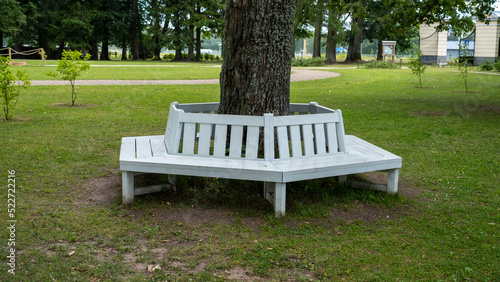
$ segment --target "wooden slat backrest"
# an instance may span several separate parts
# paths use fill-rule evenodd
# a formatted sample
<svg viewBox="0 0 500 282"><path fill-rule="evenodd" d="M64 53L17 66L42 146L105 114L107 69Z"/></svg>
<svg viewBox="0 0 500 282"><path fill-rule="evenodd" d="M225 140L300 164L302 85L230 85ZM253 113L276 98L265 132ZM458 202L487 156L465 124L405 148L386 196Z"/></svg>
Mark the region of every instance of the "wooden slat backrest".
<svg viewBox="0 0 500 282"><path fill-rule="evenodd" d="M259 157L258 150L259 142L262 137L260 132L264 130L264 117L254 116L213 115L215 107L211 103L208 108L204 108L200 105L189 107L173 103L170 110L165 139L167 146L168 154L175 154L222 157L235 158L256 159ZM193 113L187 112L183 109L193 110ZM205 112L207 114L199 114Z"/></svg>
<svg viewBox="0 0 500 282"><path fill-rule="evenodd" d="M314 156L332 154L345 153L345 148L344 141L345 135L342 122L341 110L331 111L330 109L329 113L319 113L308 115L279 116L273 118L273 125L276 132L279 156L274 158L284 159Z"/></svg>
<svg viewBox="0 0 500 282"><path fill-rule="evenodd" d="M340 109L335 111L319 106L315 103L305 104L291 104L289 116L274 116L270 114L260 116L213 115L219 103L182 105L176 103L172 103L169 115L165 139L168 154L176 154L219 157L254 159L262 158L266 160L306 157L329 154L345 153L345 147L344 140L345 136ZM263 145L263 154L259 154L259 145ZM278 151L275 156L275 144L278 144Z"/></svg>

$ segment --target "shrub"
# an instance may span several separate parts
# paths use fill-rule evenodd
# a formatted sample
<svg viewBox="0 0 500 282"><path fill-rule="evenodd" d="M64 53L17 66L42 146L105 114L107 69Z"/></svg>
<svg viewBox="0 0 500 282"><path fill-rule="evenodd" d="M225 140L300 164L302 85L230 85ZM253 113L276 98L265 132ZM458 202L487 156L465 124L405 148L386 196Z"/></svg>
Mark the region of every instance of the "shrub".
<svg viewBox="0 0 500 282"><path fill-rule="evenodd" d="M318 58L318 57L316 58L311 58L307 59L297 58L299 59L293 58L292 61L292 66L324 66L325 64L324 60L322 58Z"/></svg>
<svg viewBox="0 0 500 282"><path fill-rule="evenodd" d="M500 72L500 58L497 58L497 60L495 64L492 66L494 67L495 71Z"/></svg>
<svg viewBox="0 0 500 282"><path fill-rule="evenodd" d="M425 71L426 67L421 61L421 60L422 53L420 49L416 57L412 57L409 64L413 74L417 75L417 76L419 80L420 88L422 88L422 82L421 78Z"/></svg>
<svg viewBox="0 0 500 282"><path fill-rule="evenodd" d="M164 60L173 60L175 56L175 54L171 53L167 53L169 54L165 54L163 57Z"/></svg>
<svg viewBox="0 0 500 282"><path fill-rule="evenodd" d="M6 120L12 120L12 112L15 107L17 103L20 92L20 88L26 88L32 84L28 79L28 75L23 71L17 71L17 75L14 75L9 69L10 59L5 57L0 56L0 87L1 103L3 106L4 115Z"/></svg>
<svg viewBox="0 0 500 282"><path fill-rule="evenodd" d="M61 75L63 80L67 80L71 83L72 97L72 106L74 106L77 95L75 91L75 84L76 78L80 75L82 71L89 70L90 66L86 61L90 59L90 54L87 54L82 60L82 53L78 51L69 51L64 50L61 58L58 62L57 70ZM57 77L57 73L50 72L46 75Z"/></svg>
<svg viewBox="0 0 500 282"><path fill-rule="evenodd" d="M373 60L369 62L371 63L367 63L366 66L368 68L377 68L388 69L397 68L396 64L392 64L391 62L377 61Z"/></svg>
<svg viewBox="0 0 500 282"><path fill-rule="evenodd" d="M480 64L479 69L483 71L492 71L494 68L493 64L488 60L485 60L484 62Z"/></svg>

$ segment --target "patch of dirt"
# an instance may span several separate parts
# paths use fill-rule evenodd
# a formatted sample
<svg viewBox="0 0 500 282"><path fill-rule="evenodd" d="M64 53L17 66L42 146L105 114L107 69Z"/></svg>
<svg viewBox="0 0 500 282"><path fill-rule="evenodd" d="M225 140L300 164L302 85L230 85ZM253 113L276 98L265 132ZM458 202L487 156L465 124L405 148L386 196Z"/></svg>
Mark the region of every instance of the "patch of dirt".
<svg viewBox="0 0 500 282"><path fill-rule="evenodd" d="M225 224L232 224L236 222L235 218L231 214L229 211L214 209L192 208L187 209L178 210L174 209L167 209L159 210L153 214L154 218L158 221L161 222L178 221L190 225L194 225L214 223Z"/></svg>
<svg viewBox="0 0 500 282"><path fill-rule="evenodd" d="M16 66L29 66L29 64L25 62L10 62L9 65Z"/></svg>
<svg viewBox="0 0 500 282"><path fill-rule="evenodd" d="M116 174L109 176L90 180L83 185L83 193L79 197L75 199L75 204L82 206L96 205L103 206L109 206L116 201L121 194L121 177Z"/></svg>
<svg viewBox="0 0 500 282"><path fill-rule="evenodd" d="M259 227L264 224L264 220L262 218L256 217L246 217L241 219L241 223L245 226L251 229L255 232L257 232L259 231Z"/></svg>
<svg viewBox="0 0 500 282"><path fill-rule="evenodd" d="M421 195L421 191L420 191L412 184L410 180L399 177L398 182L398 193L403 196L412 199L416 199ZM379 172L369 172L361 174L361 180L371 183L380 184L387 184L387 173Z"/></svg>
<svg viewBox="0 0 500 282"><path fill-rule="evenodd" d="M261 280L261 278L257 276L252 275L251 272L250 272L245 269L241 267L238 266L224 271L223 277L227 278L228 279L240 281L243 280L252 280L250 281L257 280Z"/></svg>
<svg viewBox="0 0 500 282"><path fill-rule="evenodd" d="M373 222L376 220L383 218L388 219L392 219L400 215L400 212L391 209L383 208L357 202L355 202L354 205L348 207L342 208L337 208L333 210L329 218L333 221L345 220L348 221L359 220L369 222Z"/></svg>

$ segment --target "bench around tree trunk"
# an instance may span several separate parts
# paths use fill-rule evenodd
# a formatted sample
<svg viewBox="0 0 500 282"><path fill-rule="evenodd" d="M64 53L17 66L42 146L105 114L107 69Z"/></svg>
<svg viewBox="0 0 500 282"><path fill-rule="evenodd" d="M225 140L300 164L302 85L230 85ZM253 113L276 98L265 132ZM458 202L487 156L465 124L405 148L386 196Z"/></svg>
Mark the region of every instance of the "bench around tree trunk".
<svg viewBox="0 0 500 282"><path fill-rule="evenodd" d="M388 171L388 180L386 186L377 185L372 188L392 194L397 192L398 182L398 171L402 164L402 158L354 136L345 136L341 111L323 107L313 102L309 104L291 104L289 116L275 116L268 114L257 116L217 115L218 103L190 104L180 104L176 102L171 104L165 135L136 137L123 137L120 155L120 169L122 173L122 193L124 203L131 203L136 195L159 191L161 186L134 188L134 175L149 173L196 176L259 181L264 181L264 197L272 203L277 217L285 215L286 183L303 180L337 176L343 182L346 175L374 171Z"/></svg>

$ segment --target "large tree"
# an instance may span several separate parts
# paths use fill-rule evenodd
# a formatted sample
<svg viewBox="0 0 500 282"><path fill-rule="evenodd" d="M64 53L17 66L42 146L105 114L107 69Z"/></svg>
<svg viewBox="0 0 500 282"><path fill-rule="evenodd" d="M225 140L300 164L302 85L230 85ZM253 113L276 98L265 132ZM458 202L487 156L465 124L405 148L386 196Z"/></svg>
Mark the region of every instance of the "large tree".
<svg viewBox="0 0 500 282"><path fill-rule="evenodd" d="M18 1L12 0L0 0L0 43L3 44L4 35L15 35L20 32L21 28L26 22L26 17L22 11ZM0 45L0 49L3 46Z"/></svg>
<svg viewBox="0 0 500 282"><path fill-rule="evenodd" d="M288 113L290 96L290 81L295 9L295 0L226 0L225 21L222 56L224 60L220 77L220 102L219 113L224 114L253 115L261 115L265 113L272 113L276 115L284 115Z"/></svg>

